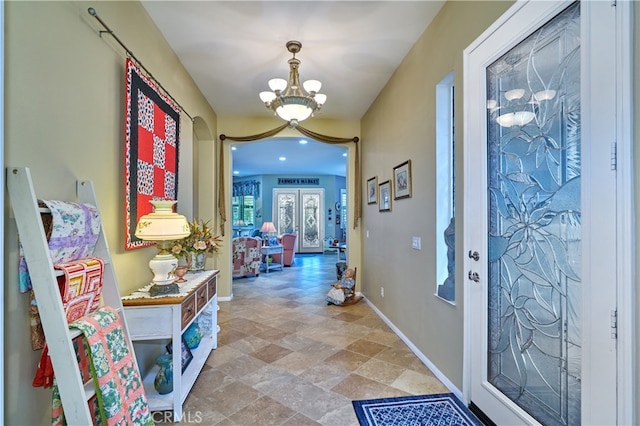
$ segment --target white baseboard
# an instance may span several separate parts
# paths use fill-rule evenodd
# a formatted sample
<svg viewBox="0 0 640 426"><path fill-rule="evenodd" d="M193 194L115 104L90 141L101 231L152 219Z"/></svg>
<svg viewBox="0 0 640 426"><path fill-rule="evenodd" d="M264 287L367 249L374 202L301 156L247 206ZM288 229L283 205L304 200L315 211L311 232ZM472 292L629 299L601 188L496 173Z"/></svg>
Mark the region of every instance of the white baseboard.
<svg viewBox="0 0 640 426"><path fill-rule="evenodd" d="M463 401L463 396L461 391L436 367L396 326L370 301L365 296L364 300L376 313L394 332L426 366L459 400Z"/></svg>
<svg viewBox="0 0 640 426"><path fill-rule="evenodd" d="M233 299L233 293L231 296L227 296L223 297L218 296L218 301L232 301Z"/></svg>

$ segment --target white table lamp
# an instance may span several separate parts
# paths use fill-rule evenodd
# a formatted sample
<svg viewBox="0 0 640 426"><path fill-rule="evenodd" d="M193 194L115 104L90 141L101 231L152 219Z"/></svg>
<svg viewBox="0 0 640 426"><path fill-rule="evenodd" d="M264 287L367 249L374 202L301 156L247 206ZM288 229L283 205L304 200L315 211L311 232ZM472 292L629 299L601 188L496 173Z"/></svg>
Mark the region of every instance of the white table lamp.
<svg viewBox="0 0 640 426"><path fill-rule="evenodd" d="M173 211L174 200L151 200L155 212L142 216L139 220L136 227L135 236L141 240L154 241L158 242L158 253L148 264L154 275L150 292L151 296L163 294L174 294L179 292L179 288L176 282L175 270L178 265L178 259L170 252L171 241L178 240L190 235L190 227L185 217Z"/></svg>
<svg viewBox="0 0 640 426"><path fill-rule="evenodd" d="M271 234L276 232L275 226L274 226L273 222L264 222L261 227L260 231L261 233L266 234L267 238L262 240L266 242L265 246L266 245L269 245L268 240L268 239ZM263 236L264 239L264 234Z"/></svg>

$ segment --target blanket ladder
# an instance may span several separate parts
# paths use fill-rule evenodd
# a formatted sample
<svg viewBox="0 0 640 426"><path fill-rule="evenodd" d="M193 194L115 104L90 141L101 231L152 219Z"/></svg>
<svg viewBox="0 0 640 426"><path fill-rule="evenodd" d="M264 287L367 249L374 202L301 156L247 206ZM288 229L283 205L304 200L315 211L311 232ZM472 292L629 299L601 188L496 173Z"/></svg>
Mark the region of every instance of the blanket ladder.
<svg viewBox="0 0 640 426"><path fill-rule="evenodd" d="M6 167L6 182L17 228L28 266L33 289L38 305L39 312L49 352L55 373L67 424L74 425L92 425L93 417L89 410L88 401L95 393L93 382L83 383L72 340L81 334L76 330L69 330L56 277L63 273L54 269L40 213L47 213L48 209L39 208L29 168L23 167ZM104 261L102 296L102 305L110 306L118 312L127 343L135 356L126 323L123 308L104 230L101 222L101 231L93 254ZM77 181L77 202L91 204L99 210L92 181Z"/></svg>

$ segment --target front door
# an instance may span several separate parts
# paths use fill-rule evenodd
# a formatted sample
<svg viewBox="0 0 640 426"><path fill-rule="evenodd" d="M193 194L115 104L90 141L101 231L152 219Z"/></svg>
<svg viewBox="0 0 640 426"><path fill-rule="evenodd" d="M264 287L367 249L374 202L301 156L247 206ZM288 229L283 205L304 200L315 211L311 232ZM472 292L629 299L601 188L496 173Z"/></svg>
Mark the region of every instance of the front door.
<svg viewBox="0 0 640 426"><path fill-rule="evenodd" d="M466 381L465 396L497 424L616 424L616 341L610 325L616 310L616 174L610 160L616 132L615 9L610 2L531 2L517 2L496 24L465 51L465 255L465 283Z"/></svg>
<svg viewBox="0 0 640 426"><path fill-rule="evenodd" d="M275 220L275 225L278 235L288 232L298 232L297 242L298 246L296 252L305 253L312 253L321 252L323 248L324 222L323 207L324 189L306 189L284 188L273 190L274 208L273 216Z"/></svg>

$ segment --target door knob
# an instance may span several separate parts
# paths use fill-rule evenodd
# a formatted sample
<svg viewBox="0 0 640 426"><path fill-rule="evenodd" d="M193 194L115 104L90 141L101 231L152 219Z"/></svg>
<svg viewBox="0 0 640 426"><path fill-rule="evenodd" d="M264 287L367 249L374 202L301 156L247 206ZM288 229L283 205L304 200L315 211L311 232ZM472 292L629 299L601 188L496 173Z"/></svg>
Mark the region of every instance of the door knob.
<svg viewBox="0 0 640 426"><path fill-rule="evenodd" d="M477 251L473 251L469 250L468 255L468 257L476 261L478 261L480 256L479 257L479 253Z"/></svg>
<svg viewBox="0 0 640 426"><path fill-rule="evenodd" d="M479 274L475 272L469 271L468 274L468 278L473 281L475 282L479 282L480 281Z"/></svg>

